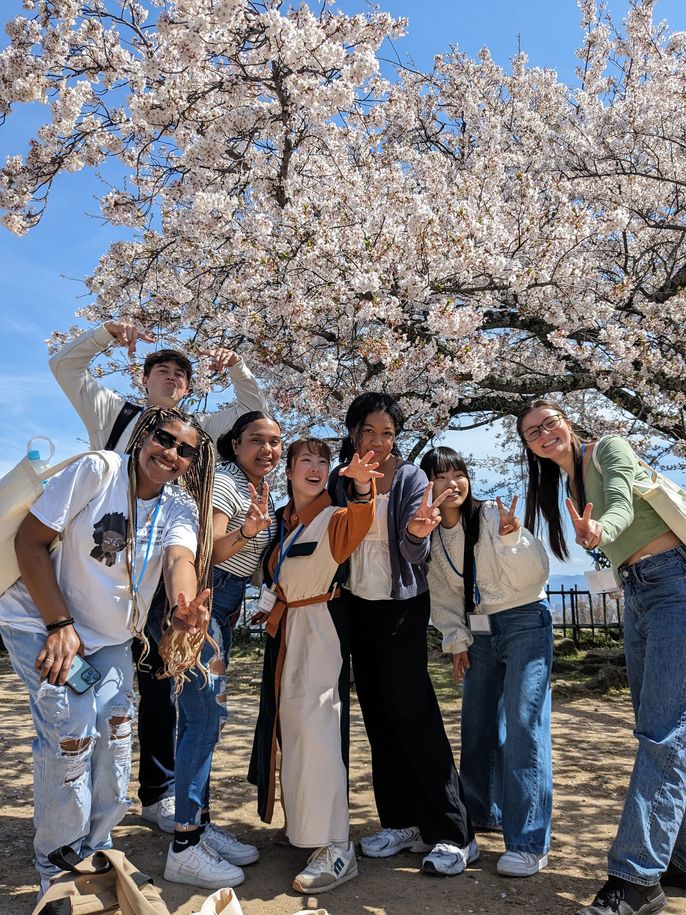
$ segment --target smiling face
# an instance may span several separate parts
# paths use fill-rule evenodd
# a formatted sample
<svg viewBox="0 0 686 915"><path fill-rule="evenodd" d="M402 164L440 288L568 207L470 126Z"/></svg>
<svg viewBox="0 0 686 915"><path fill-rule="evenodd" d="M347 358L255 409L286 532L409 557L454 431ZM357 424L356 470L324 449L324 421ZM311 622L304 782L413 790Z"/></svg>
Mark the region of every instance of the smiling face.
<svg viewBox="0 0 686 915"><path fill-rule="evenodd" d="M451 495L447 497L442 506L449 509L460 509L469 495L470 485L469 480L465 471L457 468L450 468L439 472L430 478L434 484L432 496L434 500L440 495L447 490L451 491Z"/></svg>
<svg viewBox="0 0 686 915"><path fill-rule="evenodd" d="M359 454L363 455L370 451L374 451L374 460L381 465L390 457L395 442L397 431L393 418L387 413L383 411L375 411L368 414L360 426L354 438L356 449Z"/></svg>
<svg viewBox="0 0 686 915"><path fill-rule="evenodd" d="M321 494L325 487L328 479L330 463L326 456L315 449L311 449L307 444L298 450L286 471L286 475L289 481L293 497L296 505L309 502Z"/></svg>
<svg viewBox="0 0 686 915"><path fill-rule="evenodd" d="M249 423L242 431L239 439L234 439L231 443L236 457L236 461L250 481L257 486L263 478L277 466L282 454L282 442L280 429L276 422L267 418L262 418Z"/></svg>
<svg viewBox="0 0 686 915"><path fill-rule="evenodd" d="M150 369L149 374L143 376L143 384L147 392L147 405L169 408L177 408L179 403L189 392L189 383L187 374L180 364L173 360L157 363Z"/></svg>
<svg viewBox="0 0 686 915"><path fill-rule="evenodd" d="M572 452L573 431L567 421L561 413L553 407L537 407L525 414L519 423L520 434L526 447L535 455L540 458L547 458L557 463L563 463Z"/></svg>
<svg viewBox="0 0 686 915"><path fill-rule="evenodd" d="M180 458L176 445L166 448L156 440L153 431L144 437L138 454L138 497L143 499L151 498L158 493L164 484L176 480L186 472L192 463L192 458ZM199 447L198 434L194 428L176 419L162 424L159 428L170 434L178 444L186 444L194 448Z"/></svg>

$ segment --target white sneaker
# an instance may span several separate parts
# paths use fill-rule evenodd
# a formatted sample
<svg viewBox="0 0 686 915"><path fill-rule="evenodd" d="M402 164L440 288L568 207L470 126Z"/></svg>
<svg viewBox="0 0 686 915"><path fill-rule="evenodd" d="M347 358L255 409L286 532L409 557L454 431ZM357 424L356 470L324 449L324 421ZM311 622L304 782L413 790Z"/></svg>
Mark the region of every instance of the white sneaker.
<svg viewBox="0 0 686 915"><path fill-rule="evenodd" d="M451 842L441 842L436 844L430 853L422 860L422 868L425 873L441 876L453 876L461 874L469 864L479 859L479 852L477 843L474 838L468 846L463 847Z"/></svg>
<svg viewBox="0 0 686 915"><path fill-rule="evenodd" d="M548 865L548 854L539 854L520 851L507 851L498 861L496 867L498 874L505 876L516 877L527 877L533 875Z"/></svg>
<svg viewBox="0 0 686 915"><path fill-rule="evenodd" d="M169 795L162 798L156 803L142 807L141 815L143 819L155 823L162 831L172 834L175 828L175 799L173 795Z"/></svg>
<svg viewBox="0 0 686 915"><path fill-rule="evenodd" d="M234 834L211 824L207 824L202 834L202 840L223 858L233 864L242 866L256 862L259 858L258 849L252 845L240 842Z"/></svg>
<svg viewBox="0 0 686 915"><path fill-rule="evenodd" d="M173 842L169 847L163 879L172 882L212 889L238 886L245 878L244 872L220 856L201 839L199 843L192 845L180 852L173 852Z"/></svg>
<svg viewBox="0 0 686 915"><path fill-rule="evenodd" d="M392 856L404 850L416 853L425 853L431 850L432 846L424 842L419 831L416 827L397 829L384 828L377 833L370 836L363 837L360 842L360 847L362 854L368 857L382 858Z"/></svg>
<svg viewBox="0 0 686 915"><path fill-rule="evenodd" d="M347 881L357 876L358 870L353 842L349 842L348 847L345 851L332 843L319 848L312 853L308 859L306 867L295 877L292 886L299 893L321 893L326 892Z"/></svg>

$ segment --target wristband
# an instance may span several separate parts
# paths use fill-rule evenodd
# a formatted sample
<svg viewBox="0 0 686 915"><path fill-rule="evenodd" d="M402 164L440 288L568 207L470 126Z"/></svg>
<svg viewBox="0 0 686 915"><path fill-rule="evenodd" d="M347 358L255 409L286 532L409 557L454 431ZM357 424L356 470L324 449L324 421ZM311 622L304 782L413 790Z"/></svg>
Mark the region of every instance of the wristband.
<svg viewBox="0 0 686 915"><path fill-rule="evenodd" d="M45 625L45 627L47 632L50 633L74 624L74 618L70 616L71 617L51 623Z"/></svg>
<svg viewBox="0 0 686 915"><path fill-rule="evenodd" d="M254 539L257 535L257 533L251 537L248 537L248 536L244 534L242 525L241 525L238 530L241 538L246 541L248 541Z"/></svg>
<svg viewBox="0 0 686 915"><path fill-rule="evenodd" d="M413 534L408 530L406 528L405 535L409 542L418 545L422 543L426 540L426 537L418 537Z"/></svg>

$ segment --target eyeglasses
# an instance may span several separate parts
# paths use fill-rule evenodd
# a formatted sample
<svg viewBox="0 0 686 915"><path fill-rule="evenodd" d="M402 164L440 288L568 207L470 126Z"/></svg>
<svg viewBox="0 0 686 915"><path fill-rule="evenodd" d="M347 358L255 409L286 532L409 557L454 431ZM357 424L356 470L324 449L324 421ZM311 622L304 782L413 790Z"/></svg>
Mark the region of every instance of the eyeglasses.
<svg viewBox="0 0 686 915"><path fill-rule="evenodd" d="M181 443L169 432L161 428L157 428L152 432L152 436L163 448L168 449L175 448L179 457L188 460L193 461L199 456L199 449L186 443Z"/></svg>
<svg viewBox="0 0 686 915"><path fill-rule="evenodd" d="M556 414L545 419L542 423L531 427L521 434L523 438L528 443L536 441L540 436L543 431L552 431L558 428L562 424L563 418L561 414Z"/></svg>

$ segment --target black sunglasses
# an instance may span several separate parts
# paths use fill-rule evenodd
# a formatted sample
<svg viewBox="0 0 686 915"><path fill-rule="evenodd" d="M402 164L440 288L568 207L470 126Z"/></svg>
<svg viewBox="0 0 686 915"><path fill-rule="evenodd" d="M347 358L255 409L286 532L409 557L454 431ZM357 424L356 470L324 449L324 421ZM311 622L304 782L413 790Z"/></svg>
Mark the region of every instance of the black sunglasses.
<svg viewBox="0 0 686 915"><path fill-rule="evenodd" d="M169 432L161 428L157 428L152 432L152 436L163 448L168 449L175 448L179 457L193 461L199 456L199 449L186 443L181 443Z"/></svg>

